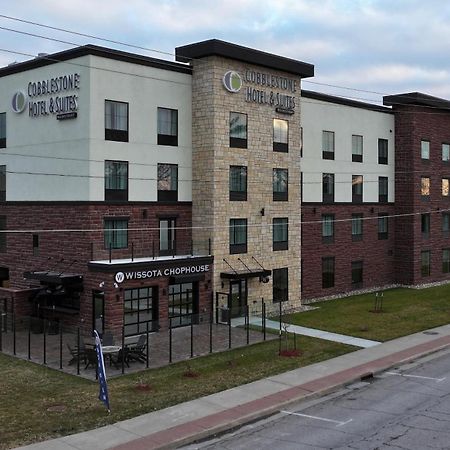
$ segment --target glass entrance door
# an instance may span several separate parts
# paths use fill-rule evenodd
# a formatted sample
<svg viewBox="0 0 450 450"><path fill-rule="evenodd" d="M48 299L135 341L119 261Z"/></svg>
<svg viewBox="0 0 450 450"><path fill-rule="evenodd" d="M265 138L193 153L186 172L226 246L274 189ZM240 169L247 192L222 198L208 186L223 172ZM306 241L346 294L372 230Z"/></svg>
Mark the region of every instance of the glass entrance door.
<svg viewBox="0 0 450 450"><path fill-rule="evenodd" d="M245 315L245 308L247 304L247 279L241 279L239 280L234 280L230 282L230 290L231 312L231 317L239 317Z"/></svg>
<svg viewBox="0 0 450 450"><path fill-rule="evenodd" d="M93 291L93 330L95 329L99 333L100 337L103 335L104 329L104 292L100 291Z"/></svg>

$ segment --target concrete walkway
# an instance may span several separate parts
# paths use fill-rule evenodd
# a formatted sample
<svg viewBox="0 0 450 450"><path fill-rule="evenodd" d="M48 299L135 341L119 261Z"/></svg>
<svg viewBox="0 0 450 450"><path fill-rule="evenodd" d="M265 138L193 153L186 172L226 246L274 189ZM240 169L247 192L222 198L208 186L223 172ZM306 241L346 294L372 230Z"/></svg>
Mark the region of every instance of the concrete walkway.
<svg viewBox="0 0 450 450"><path fill-rule="evenodd" d="M381 344L377 341L368 340L351 336L339 334L291 324L282 323L282 330L286 328L288 332L322 339L363 348L368 348ZM271 320L266 320L266 327L278 331L280 327L279 322ZM232 319L232 327L245 326L245 318L241 317ZM261 326L261 317L250 317L249 322L252 325Z"/></svg>
<svg viewBox="0 0 450 450"><path fill-rule="evenodd" d="M145 450L171 448L244 424L250 421L278 411L291 403L313 396L321 395L372 374L378 373L394 366L420 357L426 354L450 347L450 324L383 343L335 358L251 383L158 411L89 431L28 446L21 448L29 450L104 450L108 449L121 450Z"/></svg>

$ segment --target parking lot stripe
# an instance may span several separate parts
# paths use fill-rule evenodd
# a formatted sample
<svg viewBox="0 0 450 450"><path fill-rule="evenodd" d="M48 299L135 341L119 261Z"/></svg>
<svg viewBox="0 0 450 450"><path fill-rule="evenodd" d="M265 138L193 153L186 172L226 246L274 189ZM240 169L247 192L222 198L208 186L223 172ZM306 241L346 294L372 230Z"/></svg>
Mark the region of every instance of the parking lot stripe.
<svg viewBox="0 0 450 450"><path fill-rule="evenodd" d="M350 419L344 422L331 419L324 418L316 416L308 415L294 412L284 411L280 411L281 413L289 415L293 415L312 419L319 420L323 421L337 424L337 426L342 426L352 421L354 419Z"/></svg>
<svg viewBox="0 0 450 450"><path fill-rule="evenodd" d="M424 379L433 380L437 382L441 382L445 380L446 378L447 377L439 378L435 378L431 377L414 375L398 373L396 372L386 372L386 374L391 375L396 375L405 377L412 378Z"/></svg>

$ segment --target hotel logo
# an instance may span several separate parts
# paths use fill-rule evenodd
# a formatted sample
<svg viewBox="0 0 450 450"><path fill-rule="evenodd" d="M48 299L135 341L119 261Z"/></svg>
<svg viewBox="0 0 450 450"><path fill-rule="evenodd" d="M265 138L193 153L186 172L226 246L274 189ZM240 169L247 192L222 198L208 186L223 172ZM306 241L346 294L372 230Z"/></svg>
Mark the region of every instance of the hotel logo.
<svg viewBox="0 0 450 450"><path fill-rule="evenodd" d="M12 110L16 113L22 113L26 107L27 101L25 94L21 91L17 91L13 96L12 101Z"/></svg>
<svg viewBox="0 0 450 450"><path fill-rule="evenodd" d="M226 72L223 78L223 84L226 89L230 92L235 93L239 92L242 86L242 79L239 73L235 71L230 71Z"/></svg>

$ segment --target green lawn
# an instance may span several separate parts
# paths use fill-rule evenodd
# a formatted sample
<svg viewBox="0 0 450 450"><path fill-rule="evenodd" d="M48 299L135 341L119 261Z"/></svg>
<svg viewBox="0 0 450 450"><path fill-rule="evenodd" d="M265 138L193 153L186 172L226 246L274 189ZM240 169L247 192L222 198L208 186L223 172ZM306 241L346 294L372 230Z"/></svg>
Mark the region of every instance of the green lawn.
<svg viewBox="0 0 450 450"><path fill-rule="evenodd" d="M380 341L385 341L445 324L450 323L450 285L436 287L418 290L401 288L384 291L383 312L379 313L373 313L375 293L355 296L317 303L311 306L319 306L316 310L284 316L285 321L298 325L330 331Z"/></svg>
<svg viewBox="0 0 450 450"><path fill-rule="evenodd" d="M298 337L298 348L304 353L299 357L291 358L278 356L278 340L261 343L247 347L195 359L188 363L179 363L159 369L154 369L109 380L110 401L112 411L109 415L98 399L98 384L87 380L68 375L4 355L0 353L1 380L0 387L0 450L94 428L206 395L292 369L328 359L355 350L353 347L306 337ZM191 379L183 375L189 368L199 376ZM151 389L147 391L137 389L138 384L149 384Z"/></svg>

